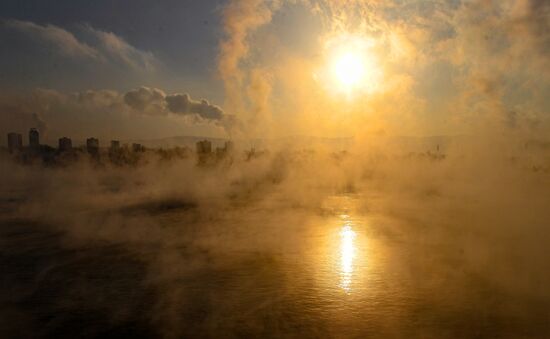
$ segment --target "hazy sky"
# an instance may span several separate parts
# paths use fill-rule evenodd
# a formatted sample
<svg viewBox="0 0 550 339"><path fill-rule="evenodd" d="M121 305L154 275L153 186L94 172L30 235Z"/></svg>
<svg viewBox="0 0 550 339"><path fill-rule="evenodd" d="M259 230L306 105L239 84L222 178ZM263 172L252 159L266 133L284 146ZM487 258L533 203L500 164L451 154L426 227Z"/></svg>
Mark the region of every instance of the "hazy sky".
<svg viewBox="0 0 550 339"><path fill-rule="evenodd" d="M273 136L303 134L324 136L429 135L479 133L494 130L538 136L548 132L550 79L550 3L543 0L424 1L412 0L378 1L272 1L250 0L218 1L43 1L8 0L0 2L0 73L2 134L8 130L26 131L30 125L39 125L46 137L55 140L62 134L80 139L93 134L103 138L153 138L177 135L244 136ZM351 75L359 77L351 84L342 83ZM335 68L344 67L349 74L334 73Z"/></svg>
<svg viewBox="0 0 550 339"><path fill-rule="evenodd" d="M221 37L220 20L220 1L76 1L8 1L0 3L0 10L4 20L2 45L2 73L7 74L2 79L3 86L44 87L68 90L107 89L127 90L142 85L157 86L172 90L185 88L205 95L213 93L220 98L217 89L207 92L208 87L217 84L212 80L216 66L217 44ZM108 38L112 42L111 49L119 48L118 52L126 55L111 55L108 62L100 62L84 50L70 50L69 44L85 46L102 54L108 51ZM113 68L119 69L112 74ZM66 52L60 51L65 46Z"/></svg>

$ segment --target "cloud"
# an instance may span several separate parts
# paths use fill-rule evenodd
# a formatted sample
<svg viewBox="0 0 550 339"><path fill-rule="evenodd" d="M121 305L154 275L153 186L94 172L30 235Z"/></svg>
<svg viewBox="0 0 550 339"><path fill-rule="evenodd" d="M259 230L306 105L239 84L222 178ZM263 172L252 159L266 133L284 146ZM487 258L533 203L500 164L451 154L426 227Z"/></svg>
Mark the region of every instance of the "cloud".
<svg viewBox="0 0 550 339"><path fill-rule="evenodd" d="M542 0L463 1L331 1L234 1L225 4L222 21L225 35L220 39L218 68L225 87L224 109L236 113L244 123L248 135L264 135L268 133L307 133L356 135L373 126L384 125L387 132L393 135L417 135L468 133L495 133L505 130L525 128L526 133L533 133L535 126L542 136L550 127L548 99L550 60L548 56L550 49L550 2ZM366 37L374 42L369 52L379 61L380 71L383 75L377 85L379 92L366 95L355 95L352 100L343 100L329 91L322 92L321 81L313 82L311 76L327 66L321 52L323 43L329 38L348 33ZM312 38L318 41L306 54L285 40L283 25L308 29ZM305 28L298 18L293 22L289 15L300 6L310 9L309 14L319 19L319 25ZM268 44L269 53L262 51ZM485 86L478 85L482 78ZM397 86L399 95L394 94Z"/></svg>
<svg viewBox="0 0 550 339"><path fill-rule="evenodd" d="M21 32L37 42L45 44L48 48L66 57L86 58L93 59L97 61L108 62L125 65L132 68L149 70L150 71L154 70L159 62L152 52L141 50L131 45L121 37L112 32L103 31L86 24L79 26L81 30L77 30L73 33L63 28L49 24L43 26L29 21L24 21L12 19L4 21L4 26L11 29Z"/></svg>
<svg viewBox="0 0 550 339"><path fill-rule="evenodd" d="M203 99L199 101L192 100L188 94L174 94L166 97L166 101L169 109L173 113L186 115L189 114L196 114L202 118L212 120L221 120L225 114L222 109L218 106L210 104L208 101Z"/></svg>
<svg viewBox="0 0 550 339"><path fill-rule="evenodd" d="M260 0L243 1L233 0L228 3L223 12L223 26L225 33L225 37L220 42L220 53L218 63L218 69L224 84L227 104L232 111L242 111L244 108L244 100L242 91L243 80L248 72L240 67L240 62L248 56L250 46L249 35L257 29L267 24L271 21L274 8L278 2L273 2L271 6L264 1Z"/></svg>
<svg viewBox="0 0 550 339"><path fill-rule="evenodd" d="M129 91L124 94L124 100L127 105L136 110L141 111L155 111L160 112L164 111L165 107L165 99L166 95L163 91L155 88L142 87Z"/></svg>
<svg viewBox="0 0 550 339"><path fill-rule="evenodd" d="M158 66L159 62L152 52L140 50L130 44L121 37L112 32L109 32L96 29L89 25L83 25L83 31L91 37L95 47L104 57L120 64L126 65L132 68L139 69L144 69L148 71L154 71Z"/></svg>
<svg viewBox="0 0 550 339"><path fill-rule="evenodd" d="M155 88L143 87L137 89L131 90L124 94L124 102L135 111L144 114L167 114L171 113L175 115L184 116L195 116L205 120L217 122L227 119L230 119L221 107L210 103L206 99L197 100L193 100L188 93L183 94L179 93L167 95L162 90Z"/></svg>
<svg viewBox="0 0 550 339"><path fill-rule="evenodd" d="M70 57L80 57L96 59L100 59L101 56L98 50L78 40L73 33L54 25L49 24L42 26L29 21L12 20L3 21L3 25L8 28L18 31L27 35L32 39L36 40L45 44L53 50L62 55Z"/></svg>
<svg viewBox="0 0 550 339"><path fill-rule="evenodd" d="M236 117L228 114L220 107L210 103L204 99L198 100L193 100L189 94L181 94L179 93L167 95L160 89L142 86L142 87L126 92L123 96L124 103L136 113L146 115L168 115L184 117L194 117L207 122L213 122L222 126L226 129L226 132L231 133L231 129L238 125Z"/></svg>
<svg viewBox="0 0 550 339"><path fill-rule="evenodd" d="M86 24L76 24L69 28L18 20L5 20L0 22L0 71L2 75L1 83L12 87L29 88L43 87L76 90L85 90L91 87L98 88L128 88L147 81L155 81L162 76L163 64L153 52L136 47L114 32L105 31Z"/></svg>

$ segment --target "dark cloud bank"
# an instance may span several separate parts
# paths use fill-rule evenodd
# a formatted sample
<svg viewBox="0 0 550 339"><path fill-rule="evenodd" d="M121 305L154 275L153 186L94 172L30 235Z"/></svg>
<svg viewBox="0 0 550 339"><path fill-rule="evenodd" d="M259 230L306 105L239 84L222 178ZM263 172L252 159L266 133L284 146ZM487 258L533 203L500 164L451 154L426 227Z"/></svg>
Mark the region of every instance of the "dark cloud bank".
<svg viewBox="0 0 550 339"><path fill-rule="evenodd" d="M192 100L189 94L177 94L167 95L161 90L154 88L141 87L141 88L127 92L124 96L124 100L126 104L135 109L140 111L147 112L152 110L158 112L168 112L183 115L196 115L204 119L215 121L220 121L224 119L227 114L218 106L214 105L203 99L199 101Z"/></svg>

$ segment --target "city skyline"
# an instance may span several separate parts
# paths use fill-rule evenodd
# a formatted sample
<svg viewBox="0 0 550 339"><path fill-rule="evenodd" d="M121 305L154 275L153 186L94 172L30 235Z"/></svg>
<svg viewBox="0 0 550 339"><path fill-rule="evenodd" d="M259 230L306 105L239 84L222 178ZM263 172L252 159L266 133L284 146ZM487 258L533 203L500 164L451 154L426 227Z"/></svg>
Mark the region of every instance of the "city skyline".
<svg viewBox="0 0 550 339"><path fill-rule="evenodd" d="M72 152L75 149L85 149L87 153L98 156L100 148L108 148L109 152L118 151L124 149L130 149L134 152L144 152L146 148L142 144L134 142L120 144L120 140L110 140L108 146L101 146L99 139L92 137L86 138L85 143L81 145L73 147L72 139L68 137L60 137L56 148L58 153ZM33 151L38 151L42 146L51 147L48 145L40 143L40 135L36 128L30 128L28 135L28 144L25 145L21 134L13 132L7 133L7 150L11 153L23 152L25 149ZM200 140L195 143L196 153L199 155L211 155L209 154L221 155L229 153L234 149L234 142L230 140L225 140L222 147L212 147L212 143L209 139Z"/></svg>

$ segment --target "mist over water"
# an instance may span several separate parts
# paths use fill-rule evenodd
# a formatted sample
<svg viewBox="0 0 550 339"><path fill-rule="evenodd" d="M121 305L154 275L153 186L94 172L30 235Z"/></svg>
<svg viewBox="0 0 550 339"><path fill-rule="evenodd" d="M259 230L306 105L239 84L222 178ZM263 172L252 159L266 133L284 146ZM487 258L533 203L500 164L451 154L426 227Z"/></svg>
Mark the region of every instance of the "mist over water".
<svg viewBox="0 0 550 339"><path fill-rule="evenodd" d="M474 337L541 338L550 333L550 272L547 267L550 178L544 171L534 171L526 159L512 162L481 157L474 159L450 155L443 159L387 156L356 150L342 154L318 150L274 152L246 161L239 158L229 166L199 167L193 158L161 162L153 158L137 168L95 167L85 161L68 168L39 168L2 161L0 261L3 287L0 297L0 332L3 337L244 337Z"/></svg>

